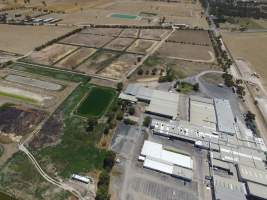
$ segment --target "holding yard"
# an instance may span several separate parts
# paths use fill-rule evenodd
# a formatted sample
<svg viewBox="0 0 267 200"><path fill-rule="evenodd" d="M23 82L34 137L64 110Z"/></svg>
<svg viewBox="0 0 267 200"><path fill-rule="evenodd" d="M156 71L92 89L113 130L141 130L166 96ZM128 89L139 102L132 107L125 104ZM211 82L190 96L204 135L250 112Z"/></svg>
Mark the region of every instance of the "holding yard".
<svg viewBox="0 0 267 200"><path fill-rule="evenodd" d="M83 116L90 117L95 117L97 118L102 116L105 112L111 103L115 95L115 91L110 89L97 87L92 87L88 95L78 108L77 111L77 113Z"/></svg>
<svg viewBox="0 0 267 200"><path fill-rule="evenodd" d="M103 46L107 43L113 39L113 37L109 36L96 35L88 34L76 34L62 40L61 42L63 43L75 45L90 47L99 48Z"/></svg>
<svg viewBox="0 0 267 200"><path fill-rule="evenodd" d="M185 43L193 44L198 45L203 45L210 46L211 44L211 42L209 36L208 31L204 31L188 30L177 30L169 37L168 41L172 42Z"/></svg>
<svg viewBox="0 0 267 200"><path fill-rule="evenodd" d="M81 48L65 58L59 62L54 66L56 66L61 68L74 69L87 58L93 54L96 50L92 48L87 48L83 47Z"/></svg>
<svg viewBox="0 0 267 200"><path fill-rule="evenodd" d="M31 54L26 60L34 63L38 63L47 65L51 65L57 62L61 59L63 58L77 49L77 47L69 45L57 44L53 44L53 45L46 47L48 48L43 49L40 51L36 51Z"/></svg>
<svg viewBox="0 0 267 200"><path fill-rule="evenodd" d="M159 49L156 53L160 56L161 56L174 59L186 60L190 61L201 62L213 63L215 60L212 47L207 46L203 46L184 44L174 43L170 42L166 42Z"/></svg>

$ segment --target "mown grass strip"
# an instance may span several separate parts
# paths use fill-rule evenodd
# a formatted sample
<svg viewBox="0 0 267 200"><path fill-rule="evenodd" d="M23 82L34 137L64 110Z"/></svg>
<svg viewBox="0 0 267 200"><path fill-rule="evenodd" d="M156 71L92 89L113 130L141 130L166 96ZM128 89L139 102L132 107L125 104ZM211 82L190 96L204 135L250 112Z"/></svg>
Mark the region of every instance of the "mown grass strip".
<svg viewBox="0 0 267 200"><path fill-rule="evenodd" d="M25 102L28 103L36 104L37 102L37 101L31 98L27 97L14 94L3 92L0 91L0 96L8 97L17 99Z"/></svg>

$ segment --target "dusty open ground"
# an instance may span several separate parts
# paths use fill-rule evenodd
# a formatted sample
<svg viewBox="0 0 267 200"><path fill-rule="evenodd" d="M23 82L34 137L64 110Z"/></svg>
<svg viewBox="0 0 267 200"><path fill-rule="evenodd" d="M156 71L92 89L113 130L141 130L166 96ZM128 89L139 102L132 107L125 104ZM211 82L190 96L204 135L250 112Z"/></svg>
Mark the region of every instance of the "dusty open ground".
<svg viewBox="0 0 267 200"><path fill-rule="evenodd" d="M177 59L193 61L200 62L204 62L211 63L215 62L215 60L213 52L213 48L208 46L203 46L186 44L182 44L176 43L167 42L162 45L162 46L156 53L157 55L170 58Z"/></svg>
<svg viewBox="0 0 267 200"><path fill-rule="evenodd" d="M122 51L129 47L129 46L136 40L132 38L117 38L104 47L105 48L109 49L114 50Z"/></svg>
<svg viewBox="0 0 267 200"><path fill-rule="evenodd" d="M205 45L210 46L211 44L211 42L209 36L208 31L201 31L183 30L176 30L168 39L168 41L182 43L196 44L201 45Z"/></svg>
<svg viewBox="0 0 267 200"><path fill-rule="evenodd" d="M121 32L120 37L126 37L137 38L139 33L139 29L125 29Z"/></svg>
<svg viewBox="0 0 267 200"><path fill-rule="evenodd" d="M30 51L34 49L34 48L43 44L53 39L73 30L73 28L58 27L50 26L20 26L8 25L0 24L0 50L21 54L25 54Z"/></svg>
<svg viewBox="0 0 267 200"><path fill-rule="evenodd" d="M155 40L159 40L163 39L165 35L166 35L171 31L167 30L151 29L144 29L140 31L140 38L147 39Z"/></svg>
<svg viewBox="0 0 267 200"><path fill-rule="evenodd" d="M182 1L175 3L162 2L152 1L128 1L130 0L118 1L99 0L85 1L81 0L75 1L73 0L65 1L62 0L58 2L52 1L47 1L47 8L52 8L57 10L61 10L67 12L64 15L60 14L51 14L47 17L53 16L51 17L62 18L62 23L75 24L87 24L91 23L96 24L123 24L134 25L153 25L158 24L160 18L164 16L166 17L166 22L181 23L185 23L194 26L208 27L207 23L204 17L202 17L202 9L199 3L191 3L191 1ZM134 19L130 19L110 17L113 13L126 14L141 16L141 18Z"/></svg>
<svg viewBox="0 0 267 200"><path fill-rule="evenodd" d="M124 54L121 56L102 71L99 74L103 76L112 78L116 79L120 79L126 75L128 71L129 71L133 68L134 68L137 63L137 59L138 55L132 54Z"/></svg>
<svg viewBox="0 0 267 200"><path fill-rule="evenodd" d="M91 28L89 29L85 29L81 31L81 33L85 33L98 35L102 35L117 36L122 32L122 29L116 28Z"/></svg>
<svg viewBox="0 0 267 200"><path fill-rule="evenodd" d="M62 40L61 42L63 43L77 45L90 47L99 48L103 46L107 43L111 41L114 38L110 36L93 35L91 34L82 34L78 33L78 34L73 35L67 38Z"/></svg>
<svg viewBox="0 0 267 200"><path fill-rule="evenodd" d="M44 64L47 65L51 65L57 62L61 59L63 58L77 49L79 48L74 46L68 45L58 44L54 44L50 46L49 46L46 48L39 51L35 51L26 59L34 63Z"/></svg>
<svg viewBox="0 0 267 200"><path fill-rule="evenodd" d="M250 63L251 63L252 70L256 71L260 76L260 79L263 83L266 88L267 86L267 69L266 65L267 61L267 33L236 33L224 32L223 34L223 38L232 55L236 58L242 58Z"/></svg>
<svg viewBox="0 0 267 200"><path fill-rule="evenodd" d="M78 67L75 69L77 70L85 73L88 74L96 73L102 70L110 64L115 58L119 56L119 54L111 51L98 51L87 60Z"/></svg>
<svg viewBox="0 0 267 200"><path fill-rule="evenodd" d="M82 47L76 51L60 61L55 66L62 68L71 69L73 70L74 69L87 58L93 54L96 50L92 48L88 48Z"/></svg>
<svg viewBox="0 0 267 200"><path fill-rule="evenodd" d="M146 54L152 46L156 44L158 42L151 40L149 40L139 39L135 41L127 50L129 52L142 54Z"/></svg>

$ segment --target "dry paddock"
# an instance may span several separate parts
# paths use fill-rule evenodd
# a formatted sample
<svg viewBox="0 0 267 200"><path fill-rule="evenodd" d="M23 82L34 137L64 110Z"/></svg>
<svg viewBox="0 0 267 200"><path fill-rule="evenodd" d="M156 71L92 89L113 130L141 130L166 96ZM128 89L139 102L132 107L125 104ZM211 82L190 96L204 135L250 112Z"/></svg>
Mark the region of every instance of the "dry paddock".
<svg viewBox="0 0 267 200"><path fill-rule="evenodd" d="M159 50L155 53L161 57L166 57L174 59L187 60L198 62L206 62L211 63L215 62L213 50L213 48L208 46L193 45L187 44L182 44L169 42L165 42L159 49Z"/></svg>
<svg viewBox="0 0 267 200"><path fill-rule="evenodd" d="M21 54L25 54L31 51L36 47L41 45L51 40L67 33L73 30L73 28L58 27L50 26L22 26L8 25L0 24L0 50Z"/></svg>
<svg viewBox="0 0 267 200"><path fill-rule="evenodd" d="M267 86L267 69L266 65L267 61L267 33L242 33L224 32L223 35L223 39L225 43L229 49L234 58L242 58L250 63L252 67L252 71L256 71L261 76L261 80L266 88Z"/></svg>

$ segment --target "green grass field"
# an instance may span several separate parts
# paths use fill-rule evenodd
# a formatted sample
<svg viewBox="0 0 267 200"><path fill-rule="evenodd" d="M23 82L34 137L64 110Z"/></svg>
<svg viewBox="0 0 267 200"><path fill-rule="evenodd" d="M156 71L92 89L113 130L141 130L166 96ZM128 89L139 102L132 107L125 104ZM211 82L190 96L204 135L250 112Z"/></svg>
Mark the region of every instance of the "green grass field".
<svg viewBox="0 0 267 200"><path fill-rule="evenodd" d="M86 82L90 80L90 78L84 75L75 74L70 72L63 71L57 70L50 68L44 68L44 66L40 65L32 65L25 63L16 63L10 66L8 66L12 69L13 69L26 72L40 75L45 76L51 77L57 79L66 81L79 82ZM47 67L46 65L45 67Z"/></svg>
<svg viewBox="0 0 267 200"><path fill-rule="evenodd" d="M74 115L72 114L75 109L82 98L88 94L88 91L94 88L97 93L93 93L93 96L98 96L98 92L100 89L102 95L103 90L109 94L111 93L112 94L111 98L107 103L111 102L111 100L114 96L115 92L111 89L93 86L88 83L82 84L75 89L72 93L63 103L57 110L63 113L64 121L64 127L63 131L64 133L59 144L55 146L42 149L36 153L37 157L41 164L45 168L46 163L52 163L56 168L59 175L68 179L72 173L82 173L90 171L97 169L102 169L103 165L103 161L106 155L106 151L99 149L96 145L100 139L103 133L105 125L100 123L96 127L92 132L88 133L86 130L87 125L87 121L85 118L78 115ZM103 102L100 108L97 109L97 112L101 107L101 112L105 112L110 106L104 107ZM95 99L93 100L98 104L101 100Z"/></svg>
<svg viewBox="0 0 267 200"><path fill-rule="evenodd" d="M20 100L26 102L26 103L35 104L37 103L37 101L31 98L19 95L9 93L3 92L0 91L0 96L8 97Z"/></svg>
<svg viewBox="0 0 267 200"><path fill-rule="evenodd" d="M115 94L114 90L106 88L96 87L92 87L88 95L77 109L77 114L81 115L81 116L97 118L101 117L104 114L114 98Z"/></svg>

